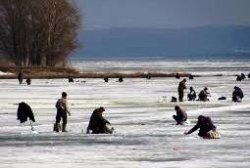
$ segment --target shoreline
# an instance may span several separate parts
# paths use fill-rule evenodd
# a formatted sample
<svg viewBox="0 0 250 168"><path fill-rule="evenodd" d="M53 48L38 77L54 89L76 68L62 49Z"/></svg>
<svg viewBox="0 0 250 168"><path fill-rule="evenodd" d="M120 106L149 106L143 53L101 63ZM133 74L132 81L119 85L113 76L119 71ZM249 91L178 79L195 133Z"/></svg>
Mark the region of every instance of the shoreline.
<svg viewBox="0 0 250 168"><path fill-rule="evenodd" d="M78 70L72 67L41 67L33 66L27 67L5 66L0 66L0 71L4 73L0 75L0 79L17 79L17 76L19 72L23 72L24 76L24 78L39 79L55 79L70 78L68 77L75 78L147 78L149 79L155 77L173 77L177 78L184 77L190 78L188 77L209 77L232 76L237 76L237 74L228 75L222 74L207 74L201 75L203 74L198 74L194 75L190 73L178 71L174 72L164 71L137 71L127 72L111 71L113 70L107 71L85 71L81 72Z"/></svg>
<svg viewBox="0 0 250 168"><path fill-rule="evenodd" d="M32 79L53 79L70 78L68 77L77 78L122 78L145 78L149 76L152 77L188 77L192 74L188 73L182 73L184 72L179 73L175 73L171 72L172 73L166 72L147 72L149 73L141 72L128 73L104 72L86 72L66 73L56 73L50 72L52 73L40 74L25 74L24 72L24 78L26 78L28 77ZM12 74L10 75L0 75L0 79L17 79L17 74Z"/></svg>
<svg viewBox="0 0 250 168"><path fill-rule="evenodd" d="M24 74L24 78L39 79L63 79L71 77L72 78L148 78L146 77L155 78L153 77L160 78L168 78L172 77L177 78L184 77L188 78L191 76L195 77L193 78L200 77L213 77L232 76L237 76L236 74L234 75L212 74L214 75L192 75L191 73L179 72L175 73L171 72L147 72L149 73L143 72L124 73L112 72L79 72L75 73L56 73L36 74ZM17 79L17 74L12 74L10 75L0 75L0 79Z"/></svg>

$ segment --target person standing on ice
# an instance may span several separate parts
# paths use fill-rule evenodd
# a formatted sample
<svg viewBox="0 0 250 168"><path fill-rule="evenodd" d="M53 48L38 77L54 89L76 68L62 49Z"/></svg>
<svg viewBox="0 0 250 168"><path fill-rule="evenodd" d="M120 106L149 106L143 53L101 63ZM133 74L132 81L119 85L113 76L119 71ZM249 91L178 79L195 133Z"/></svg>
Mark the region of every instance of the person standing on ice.
<svg viewBox="0 0 250 168"><path fill-rule="evenodd" d="M67 98L67 94L66 92L62 92L62 98L58 99L56 103L57 114L56 115L56 122L54 126L54 131L59 132L60 126L61 117L63 119L62 130L62 132L68 132L66 131L67 121L67 113L70 116L71 115L68 108Z"/></svg>
<svg viewBox="0 0 250 168"><path fill-rule="evenodd" d="M179 84L178 89L179 101L182 102L183 100L184 95L184 91L186 88L186 79L184 78Z"/></svg>
<svg viewBox="0 0 250 168"><path fill-rule="evenodd" d="M232 94L232 101L235 102L241 102L244 96L243 91L240 89L242 88L240 88L236 86L235 85L234 90Z"/></svg>
<svg viewBox="0 0 250 168"><path fill-rule="evenodd" d="M110 124L110 122L103 117L103 112L105 111L104 107L100 107L96 109L95 109L92 114L90 118L88 127L87 128L87 134L91 133L90 132L90 130L92 134L112 134L113 132L113 128L109 129L106 125L106 124Z"/></svg>
<svg viewBox="0 0 250 168"><path fill-rule="evenodd" d="M173 115L173 117L177 123L175 124L178 125L183 125L186 120L187 122L187 113L182 109L178 106L175 106L176 115Z"/></svg>
<svg viewBox="0 0 250 168"><path fill-rule="evenodd" d="M24 77L22 76L24 76L22 72L20 71L18 74L17 79L18 77L19 84L22 84L23 80Z"/></svg>
<svg viewBox="0 0 250 168"><path fill-rule="evenodd" d="M211 118L206 116L200 115L198 118L197 124L190 130L184 133L186 135L190 134L197 130L198 128L199 130L199 131L198 135L203 138L206 139L216 139L220 138L220 134L217 132L216 127L216 125L215 127L211 119Z"/></svg>

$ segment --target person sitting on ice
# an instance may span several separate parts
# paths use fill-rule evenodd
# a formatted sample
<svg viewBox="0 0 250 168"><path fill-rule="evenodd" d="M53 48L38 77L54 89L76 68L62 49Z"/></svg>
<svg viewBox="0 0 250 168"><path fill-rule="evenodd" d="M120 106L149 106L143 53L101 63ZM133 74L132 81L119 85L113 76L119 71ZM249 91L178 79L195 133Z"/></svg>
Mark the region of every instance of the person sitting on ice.
<svg viewBox="0 0 250 168"><path fill-rule="evenodd" d="M31 85L31 78L28 77L26 80L26 84L29 85Z"/></svg>
<svg viewBox="0 0 250 168"><path fill-rule="evenodd" d="M75 82L74 81L73 77L69 76L68 78L68 82L71 83Z"/></svg>
<svg viewBox="0 0 250 168"><path fill-rule="evenodd" d="M187 113L182 109L178 106L175 106L176 115L173 115L173 117L177 123L175 124L178 125L183 125L186 120L187 122Z"/></svg>
<svg viewBox="0 0 250 168"><path fill-rule="evenodd" d="M119 77L118 82L123 82L123 78L121 77Z"/></svg>
<svg viewBox="0 0 250 168"><path fill-rule="evenodd" d="M244 80L246 77L244 73L240 73L242 74L240 75L242 80Z"/></svg>
<svg viewBox="0 0 250 168"><path fill-rule="evenodd" d="M242 89L236 86L235 85L234 90L232 94L232 101L235 102L241 102L244 96Z"/></svg>
<svg viewBox="0 0 250 168"><path fill-rule="evenodd" d="M237 75L236 80L237 81L242 81L242 77L239 75Z"/></svg>
<svg viewBox="0 0 250 168"><path fill-rule="evenodd" d="M190 86L190 91L187 96L188 97L188 101L195 101L195 100L197 96L195 91L192 86L191 88Z"/></svg>
<svg viewBox="0 0 250 168"><path fill-rule="evenodd" d="M205 101L203 102L209 101L208 96L210 96L210 92L209 94L208 89L206 86L203 90L201 90L198 96L199 96L199 100L201 101Z"/></svg>
<svg viewBox="0 0 250 168"><path fill-rule="evenodd" d="M103 112L105 111L104 107L98 107L100 108L95 109L92 114L90 118L88 127L87 128L87 134L91 132L93 134L112 134L113 132L113 128L109 129L106 125L106 124L110 124L110 122L103 117Z"/></svg>
<svg viewBox="0 0 250 168"><path fill-rule="evenodd" d="M197 124L191 129L188 131L183 133L186 135L190 134L197 130L198 128L199 130L199 131L198 135L203 138L206 139L216 139L220 138L220 134L217 132L216 127L216 125L215 127L211 119L211 118L206 116L200 115L198 118Z"/></svg>
<svg viewBox="0 0 250 168"><path fill-rule="evenodd" d="M105 83L109 82L109 78L108 77L104 77L104 82L107 82Z"/></svg>

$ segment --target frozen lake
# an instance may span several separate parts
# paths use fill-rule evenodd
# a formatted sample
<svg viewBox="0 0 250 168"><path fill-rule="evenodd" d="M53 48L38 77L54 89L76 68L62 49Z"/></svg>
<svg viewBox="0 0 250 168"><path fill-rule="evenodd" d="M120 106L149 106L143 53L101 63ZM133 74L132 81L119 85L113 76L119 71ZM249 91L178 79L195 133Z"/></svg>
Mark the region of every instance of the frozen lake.
<svg viewBox="0 0 250 168"><path fill-rule="evenodd" d="M0 160L0 167L7 168L34 168L55 167L72 168L85 167L122 168L169 167L173 168L182 167L191 167L207 168L216 167L223 168L250 167L250 79L240 82L235 81L236 76L228 76L242 72L248 74L250 70L249 62L234 62L226 63L216 62L212 63L202 62L186 64L156 62L139 64L130 62L121 63L109 62L91 62L73 64L83 70L90 70L94 67L101 71L115 69L119 71L135 71L139 70L170 71L180 70L204 75L219 74L226 75L221 77L206 76L188 80L187 86L193 86L198 93L203 87L207 86L212 94L211 101L206 103L185 101L177 104L186 109L192 125L176 126L172 118L175 103L169 103L172 96L177 96L177 87L180 79L171 78L133 79L124 79L124 83L118 83L116 79L110 79L110 83L104 83L103 79L76 79L77 82L69 84L66 79L46 80L32 80L32 86L19 85L16 80L0 80ZM106 108L105 117L111 122L116 131L113 135L85 135L89 118L93 109L102 105ZM187 136L183 135L184 131L191 129L200 113L211 117L221 134L222 138L217 140L204 140L198 137L197 132ZM62 91L68 92L69 105L72 116L69 116L68 133L56 133L52 132L56 112L55 103L60 96ZM35 114L36 120L34 127L38 134L31 133L28 123L20 124L16 119L17 102L26 101L32 108ZM246 95L242 103L231 103L231 97L233 86L240 86ZM227 101L216 101L219 96L227 96Z"/></svg>

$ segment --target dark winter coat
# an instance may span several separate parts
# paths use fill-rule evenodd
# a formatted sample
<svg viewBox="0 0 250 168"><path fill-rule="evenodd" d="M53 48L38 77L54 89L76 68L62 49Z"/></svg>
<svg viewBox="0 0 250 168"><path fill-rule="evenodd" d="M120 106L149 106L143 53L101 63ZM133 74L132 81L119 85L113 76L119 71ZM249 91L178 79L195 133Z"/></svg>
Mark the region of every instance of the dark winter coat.
<svg viewBox="0 0 250 168"><path fill-rule="evenodd" d="M91 116L87 130L88 130L87 132L89 132L89 130L93 130L92 131L92 133L96 134L101 133L107 133L107 129L106 124L110 124L110 122L103 117L101 112L99 112L99 109L95 109L92 114Z"/></svg>
<svg viewBox="0 0 250 168"><path fill-rule="evenodd" d="M185 92L183 91L187 88L186 87L185 81L181 81L179 84L178 89L179 94L181 92Z"/></svg>
<svg viewBox="0 0 250 168"><path fill-rule="evenodd" d="M186 83L185 85L186 80L182 80L179 84L178 89L179 101L182 102L183 100L184 95L184 91L186 88Z"/></svg>
<svg viewBox="0 0 250 168"><path fill-rule="evenodd" d="M236 87L232 94L232 99L234 102L238 102L239 101L238 98L243 99L244 95L242 90L238 87Z"/></svg>
<svg viewBox="0 0 250 168"><path fill-rule="evenodd" d="M195 90L190 90L190 92L187 96L189 101L194 101L195 100L197 96Z"/></svg>
<svg viewBox="0 0 250 168"><path fill-rule="evenodd" d="M208 132L212 130L214 130L215 132L216 128L213 123L210 117L203 116L199 116L198 119L198 121L196 125L189 131L188 130L188 134L190 134L198 129L200 129L198 135L201 137L206 137Z"/></svg>
<svg viewBox="0 0 250 168"><path fill-rule="evenodd" d="M175 115L172 117L176 120L177 124L183 124L183 121L184 123L187 119L187 113L183 110L180 108L176 110L176 115Z"/></svg>
<svg viewBox="0 0 250 168"><path fill-rule="evenodd" d="M17 77L19 81L20 85L22 83L23 79L23 74L24 73L20 72Z"/></svg>
<svg viewBox="0 0 250 168"><path fill-rule="evenodd" d="M199 95L199 100L202 101L209 101L208 97L209 93L207 91L203 90L199 93L198 97Z"/></svg>
<svg viewBox="0 0 250 168"><path fill-rule="evenodd" d="M24 102L23 102L19 103L19 104L17 112L17 120L20 120L20 123L23 123L27 121L27 118L32 121L35 122L35 120L34 115L30 106Z"/></svg>

